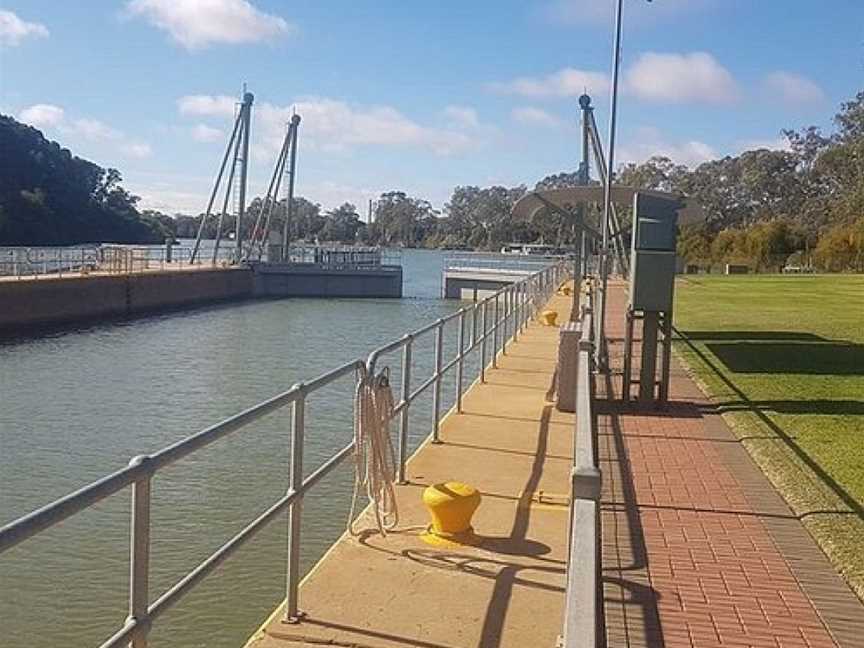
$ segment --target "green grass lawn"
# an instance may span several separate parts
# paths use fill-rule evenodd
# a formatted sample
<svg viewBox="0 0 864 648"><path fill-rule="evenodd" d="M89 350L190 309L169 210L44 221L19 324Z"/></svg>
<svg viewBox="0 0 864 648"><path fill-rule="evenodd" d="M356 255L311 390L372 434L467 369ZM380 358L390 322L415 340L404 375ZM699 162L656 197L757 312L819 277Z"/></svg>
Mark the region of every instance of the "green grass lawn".
<svg viewBox="0 0 864 648"><path fill-rule="evenodd" d="M746 448L859 596L864 600L864 276L836 275L798 276L701 276L681 278L676 285L676 327L685 339L676 341L676 351L716 403Z"/></svg>

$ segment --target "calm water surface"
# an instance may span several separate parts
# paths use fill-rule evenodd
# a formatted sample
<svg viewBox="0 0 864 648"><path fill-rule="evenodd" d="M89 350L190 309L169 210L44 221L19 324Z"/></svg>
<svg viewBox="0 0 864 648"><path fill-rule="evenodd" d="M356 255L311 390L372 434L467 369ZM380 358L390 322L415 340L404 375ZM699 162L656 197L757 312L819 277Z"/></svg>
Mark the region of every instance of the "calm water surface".
<svg viewBox="0 0 864 648"><path fill-rule="evenodd" d="M459 307L458 303L439 300L442 254L434 252L405 251L405 300L306 300L251 301L89 327L27 339L0 340L0 525L126 464L132 455L159 449L285 389L298 380L312 378ZM122 625L126 613L129 507L129 489L0 556L0 646L96 646ZM151 601L286 492L288 476L290 406L160 472L153 482ZM286 531L284 517L277 520L155 624L151 645L163 647L239 647L284 596ZM307 570L345 528L351 487L351 463L347 462L313 491L304 507L302 563ZM351 439L353 379L347 378L313 395L307 405L306 470L307 474ZM411 445L415 447L430 429L431 399L428 395L411 408ZM415 349L415 386L432 372L432 335ZM452 381L445 387L446 408L453 400ZM391 356L389 364L398 377L399 356Z"/></svg>

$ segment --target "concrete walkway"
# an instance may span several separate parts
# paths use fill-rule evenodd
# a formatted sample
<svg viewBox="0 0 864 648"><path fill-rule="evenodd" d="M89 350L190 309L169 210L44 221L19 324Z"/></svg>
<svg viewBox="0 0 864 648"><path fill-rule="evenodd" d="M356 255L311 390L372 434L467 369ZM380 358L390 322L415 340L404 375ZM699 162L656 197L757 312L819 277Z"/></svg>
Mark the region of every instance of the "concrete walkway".
<svg viewBox="0 0 864 648"><path fill-rule="evenodd" d="M408 465L409 485L398 488L401 530L384 538L372 533L341 539L303 582L300 594L305 620L295 625L282 623L279 609L248 642L252 648L309 648L325 645L359 648L553 648L562 628L569 478L574 425L573 416L556 411L548 399L557 355L558 330L534 324L488 374L488 383L471 387L464 400L465 413L446 417L441 429L442 445L423 445ZM670 407L664 411L639 411L616 398L620 375L597 377L599 451L604 484L602 505L604 608L609 648L746 646L779 648L864 647L864 608L844 584L688 375L677 364L673 369ZM419 499L426 485L451 479L467 481L482 490L483 502L475 517L475 530L484 538L480 547L441 548L428 545L419 537L428 521ZM610 294L609 330L613 365L620 365L624 317L624 285L616 284ZM566 316L571 299L555 296L550 306Z"/></svg>
<svg viewBox="0 0 864 648"><path fill-rule="evenodd" d="M463 400L464 413L447 416L441 426L442 445L423 445L408 464L409 485L397 488L401 530L384 538L372 532L358 538L342 537L300 586L300 607L307 615L299 625L282 624L280 609L248 643L255 648L290 648L327 645L367 648L553 647L563 627L564 575L567 541L569 471L572 461L573 415L560 413L547 398L556 364L558 329L531 323L526 333L499 360L499 368L487 371L487 383L473 386ZM483 499L473 524L483 543L478 547L433 548L419 537L429 520L419 498L426 485L448 480L462 480L479 488ZM572 298L554 296L550 305L566 318ZM373 527L367 518L357 526Z"/></svg>
<svg viewBox="0 0 864 648"><path fill-rule="evenodd" d="M613 377L597 387L609 399L599 404L599 448L604 481L602 504L604 587L608 648L647 646L685 647L730 646L778 648L864 647L864 607L838 576L797 518L791 512L681 365L673 365L669 408L664 411L645 411L619 401L621 384L620 371L623 346L625 286L613 283L609 299L608 332Z"/></svg>

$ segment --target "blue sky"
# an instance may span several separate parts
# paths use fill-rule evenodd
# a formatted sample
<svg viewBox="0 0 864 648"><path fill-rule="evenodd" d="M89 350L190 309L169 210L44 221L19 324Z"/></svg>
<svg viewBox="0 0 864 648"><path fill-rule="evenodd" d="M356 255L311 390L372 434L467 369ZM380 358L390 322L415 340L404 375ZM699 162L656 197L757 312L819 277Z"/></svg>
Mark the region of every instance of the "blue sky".
<svg viewBox="0 0 864 648"><path fill-rule="evenodd" d="M400 189L443 206L455 184L532 184L546 174L575 169L580 153L575 99L587 87L605 136L611 56L611 0L471 0L435 2L289 0L0 0L0 111L33 124L80 155L122 171L129 189L142 197L142 205L170 212L201 212L227 138L234 102L244 81L256 97L253 113L250 192L262 194L288 118L295 107L302 117L297 192L330 208L348 199L359 206L383 191ZM657 152L689 165L754 146L781 147L780 128L816 124L827 128L839 103L864 88L864 0L625 0L625 25L617 160L638 162Z"/></svg>

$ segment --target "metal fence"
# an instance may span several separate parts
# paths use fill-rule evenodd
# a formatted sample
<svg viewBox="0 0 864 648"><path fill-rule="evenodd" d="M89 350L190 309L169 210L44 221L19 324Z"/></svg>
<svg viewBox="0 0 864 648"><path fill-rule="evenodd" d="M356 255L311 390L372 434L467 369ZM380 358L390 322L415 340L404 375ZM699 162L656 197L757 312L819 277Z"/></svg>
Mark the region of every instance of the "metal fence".
<svg viewBox="0 0 864 648"><path fill-rule="evenodd" d="M602 618L600 508L601 474L598 465L595 419L593 407L594 395L593 370L595 335L593 290L589 287L586 303L582 306L580 320L581 337L578 348L576 391L576 414L573 465L571 471L571 495L563 641L563 648L598 648L605 645Z"/></svg>
<svg viewBox="0 0 864 648"><path fill-rule="evenodd" d="M151 625L239 548L285 511L288 516L288 559L285 614L288 621L299 618L300 551L303 499L306 493L354 452L353 440L304 478L303 473L306 399L316 391L350 374L374 373L386 354L402 351L401 397L395 408L400 421L398 431L398 479L404 481L410 408L413 402L428 389L433 389L433 442L438 441L442 405L441 396L442 379L449 370L456 370L456 412L461 411L466 357L479 353L479 381L484 381L488 359L494 367L499 353L505 353L510 339L516 340L528 322L568 275L568 265L560 263L548 267L498 291L484 299L371 352L367 360L355 359L309 382L296 384L292 388L157 452L132 458L127 466L0 528L0 554L127 487L132 488L129 572L128 616L123 626L102 644L101 648L130 645L136 648L146 648ZM286 493L155 600L150 599L151 507L151 481L158 471L267 415L290 404L292 408L291 425L290 484ZM413 346L420 336L434 335L434 371L415 388L411 374ZM458 322L456 354L444 362L445 333L447 322Z"/></svg>
<svg viewBox="0 0 864 648"><path fill-rule="evenodd" d="M455 253L446 257L444 263L445 270L487 270L502 273L510 272L524 274L535 272L545 267L558 263L560 259L545 257L535 257L494 253Z"/></svg>
<svg viewBox="0 0 864 648"><path fill-rule="evenodd" d="M61 278L65 276L77 276L93 274L130 274L156 270L190 268L191 248L178 246L166 246L93 245L72 247L0 247L0 277L13 277L21 279ZM235 250L231 249L222 249L214 263L208 259L207 265L213 263L220 265L233 263Z"/></svg>
<svg viewBox="0 0 864 648"><path fill-rule="evenodd" d="M290 246L288 258L283 261L291 263L311 264L322 267L335 268L357 268L401 265L401 251L374 247L332 246ZM277 262L282 259L282 245L273 245L268 248L268 260Z"/></svg>

